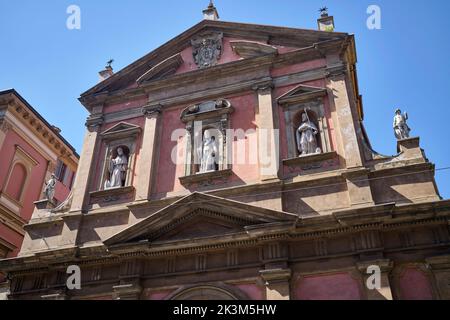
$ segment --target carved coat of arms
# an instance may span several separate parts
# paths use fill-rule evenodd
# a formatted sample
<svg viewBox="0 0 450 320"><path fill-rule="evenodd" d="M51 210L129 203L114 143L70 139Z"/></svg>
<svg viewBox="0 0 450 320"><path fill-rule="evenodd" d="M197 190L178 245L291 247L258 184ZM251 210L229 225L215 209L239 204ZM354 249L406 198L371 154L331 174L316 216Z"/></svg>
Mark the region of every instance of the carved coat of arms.
<svg viewBox="0 0 450 320"><path fill-rule="evenodd" d="M221 56L222 50L222 42L223 36L222 32L217 34L211 34L205 35L190 41L193 47L193 56L195 62L199 68L203 68L210 67L216 65Z"/></svg>

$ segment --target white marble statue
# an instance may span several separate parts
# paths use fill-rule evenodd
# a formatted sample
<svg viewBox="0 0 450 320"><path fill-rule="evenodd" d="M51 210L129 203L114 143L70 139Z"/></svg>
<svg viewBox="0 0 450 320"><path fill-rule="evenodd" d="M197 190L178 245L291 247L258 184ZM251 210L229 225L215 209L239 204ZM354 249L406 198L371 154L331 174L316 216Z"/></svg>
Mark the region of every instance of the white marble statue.
<svg viewBox="0 0 450 320"><path fill-rule="evenodd" d="M51 177L46 184L44 191L44 194L46 198L49 202L53 202L55 191L56 182L56 178L55 174L52 174Z"/></svg>
<svg viewBox="0 0 450 320"><path fill-rule="evenodd" d="M218 156L218 148L217 144L216 139L212 134L211 130L205 130L204 134L202 146L202 151L200 168L199 173L205 173L209 172L216 171L216 160Z"/></svg>
<svg viewBox="0 0 450 320"><path fill-rule="evenodd" d="M109 180L105 181L104 189L106 190L110 189L123 187L123 184L126 179L126 176L128 168L128 161L127 157L124 153L123 149L120 146L117 150L117 156L113 160L111 157L108 169L109 175Z"/></svg>
<svg viewBox="0 0 450 320"><path fill-rule="evenodd" d="M321 153L322 151L318 146L316 137L319 132L316 126L310 121L308 116L306 112L302 114L302 122L298 129L297 128L296 135L297 145L300 156L304 156Z"/></svg>
<svg viewBox="0 0 450 320"><path fill-rule="evenodd" d="M409 127L407 123L408 118L408 114L406 112L402 115L401 111L402 110L398 109L395 112L395 114L393 126L395 135L398 140L406 139L410 137L410 133L411 129Z"/></svg>

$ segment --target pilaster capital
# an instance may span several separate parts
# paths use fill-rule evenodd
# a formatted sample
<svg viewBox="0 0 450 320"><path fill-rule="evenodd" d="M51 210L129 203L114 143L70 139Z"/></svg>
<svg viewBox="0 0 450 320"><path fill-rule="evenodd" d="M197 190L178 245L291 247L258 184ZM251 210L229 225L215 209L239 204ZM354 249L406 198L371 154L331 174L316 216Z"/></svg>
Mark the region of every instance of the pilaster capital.
<svg viewBox="0 0 450 320"><path fill-rule="evenodd" d="M161 113L162 109L162 105L160 104L153 104L155 105L150 104L145 106L141 109L143 115L147 117L153 117L157 116Z"/></svg>
<svg viewBox="0 0 450 320"><path fill-rule="evenodd" d="M92 115L87 118L85 126L89 129L89 130L94 131L98 130L100 128L104 121L104 119L102 115Z"/></svg>
<svg viewBox="0 0 450 320"><path fill-rule="evenodd" d="M331 65L326 68L325 73L327 78L334 79L343 76L347 73L347 69L345 64L341 63L337 64Z"/></svg>
<svg viewBox="0 0 450 320"><path fill-rule="evenodd" d="M290 280L292 273L291 269L286 269L278 268L276 269L272 269L260 270L260 274L262 278L266 284L271 284L281 282L285 282Z"/></svg>
<svg viewBox="0 0 450 320"><path fill-rule="evenodd" d="M356 266L361 273L366 274L367 274L367 271L370 266L378 266L380 269L382 273L388 273L393 269L394 265L393 261L389 259L377 259L379 260L368 261L364 261L358 262Z"/></svg>
<svg viewBox="0 0 450 320"><path fill-rule="evenodd" d="M137 283L128 283L130 284L125 284L114 286L113 287L113 298L116 300L137 300L142 292L143 288Z"/></svg>
<svg viewBox="0 0 450 320"><path fill-rule="evenodd" d="M273 88L274 86L273 81L272 79L268 79L261 82L257 83L252 86L252 90L253 90L259 93L265 93L270 92Z"/></svg>

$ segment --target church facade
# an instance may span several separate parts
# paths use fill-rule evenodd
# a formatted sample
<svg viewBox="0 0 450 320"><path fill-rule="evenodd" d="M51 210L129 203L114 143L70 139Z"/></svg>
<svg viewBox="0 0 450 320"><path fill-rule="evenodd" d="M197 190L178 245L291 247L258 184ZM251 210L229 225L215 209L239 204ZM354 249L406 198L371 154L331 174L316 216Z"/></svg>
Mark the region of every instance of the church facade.
<svg viewBox="0 0 450 320"><path fill-rule="evenodd" d="M80 96L80 100L89 112L84 143L72 195L56 209L37 209L26 228L25 239L19 257L0 261L0 269L8 273L11 294L8 299L137 299L150 300L173 299L236 299L265 300L346 299L350 300L381 299L450 299L450 202L441 199L434 178L434 165L426 157L417 137L400 137L397 156L385 156L373 151L364 129L362 100L358 90L355 39L351 34L335 32L333 18L324 13L318 21L319 31L218 21L217 10L211 4L204 12L205 20L115 74L109 65L101 74L103 81ZM80 267L81 288L70 290L66 285L68 266ZM373 289L366 285L373 269L378 272L380 285Z"/></svg>

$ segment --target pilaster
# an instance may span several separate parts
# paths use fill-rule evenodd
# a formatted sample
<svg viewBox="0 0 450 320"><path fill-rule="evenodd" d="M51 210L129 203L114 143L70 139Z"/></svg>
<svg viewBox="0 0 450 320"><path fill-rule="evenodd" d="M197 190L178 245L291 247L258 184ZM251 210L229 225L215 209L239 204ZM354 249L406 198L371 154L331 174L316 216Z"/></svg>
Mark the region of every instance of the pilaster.
<svg viewBox="0 0 450 320"><path fill-rule="evenodd" d="M375 203L373 199L369 180L369 176L370 170L366 169L351 169L342 174L346 178L347 186L347 190L349 198L350 204L353 207L361 207L374 205Z"/></svg>
<svg viewBox="0 0 450 320"><path fill-rule="evenodd" d="M357 264L358 270L362 273L363 279L363 286L366 291L366 295L368 300L393 300L392 290L390 284L389 275L393 268L393 261L387 260L364 261ZM369 289L367 282L372 273L368 273L370 266L375 266L379 267L381 272L380 277L380 282L381 286L380 289Z"/></svg>
<svg viewBox="0 0 450 320"><path fill-rule="evenodd" d="M327 57L328 63L327 73L328 73L326 86L328 90L331 107L333 115L333 122L335 122L336 131L338 135L338 145L339 153L345 158L346 168L361 167L363 166L361 153L358 142L356 123L352 110L352 103L349 94L349 90L346 79L346 67L339 59L333 56L334 57Z"/></svg>
<svg viewBox="0 0 450 320"><path fill-rule="evenodd" d="M290 300L290 286L291 270L287 268L277 268L273 269L260 270L260 274L266 287L266 300Z"/></svg>
<svg viewBox="0 0 450 320"><path fill-rule="evenodd" d="M89 185L90 177L92 172L91 168L94 158L97 141L100 128L103 123L103 118L100 114L95 116L91 116L87 119L86 126L87 128L83 145L82 151L76 176L72 190L73 190L73 198L70 210L72 212L76 212L83 211L85 204Z"/></svg>
<svg viewBox="0 0 450 320"><path fill-rule="evenodd" d="M155 157L157 150L158 141L157 140L158 124L161 112L161 105L151 105L142 107L142 112L145 117L145 121L142 144L140 152L136 190L136 201L143 201L149 199L151 193L151 189L154 173L156 169L155 164Z"/></svg>
<svg viewBox="0 0 450 320"><path fill-rule="evenodd" d="M277 122L278 114L273 101L272 91L273 85L271 80L257 84L252 89L257 92L258 99L258 105L256 115L256 121L258 129L258 155L260 171L260 179L264 181L278 178L279 162L279 132Z"/></svg>

